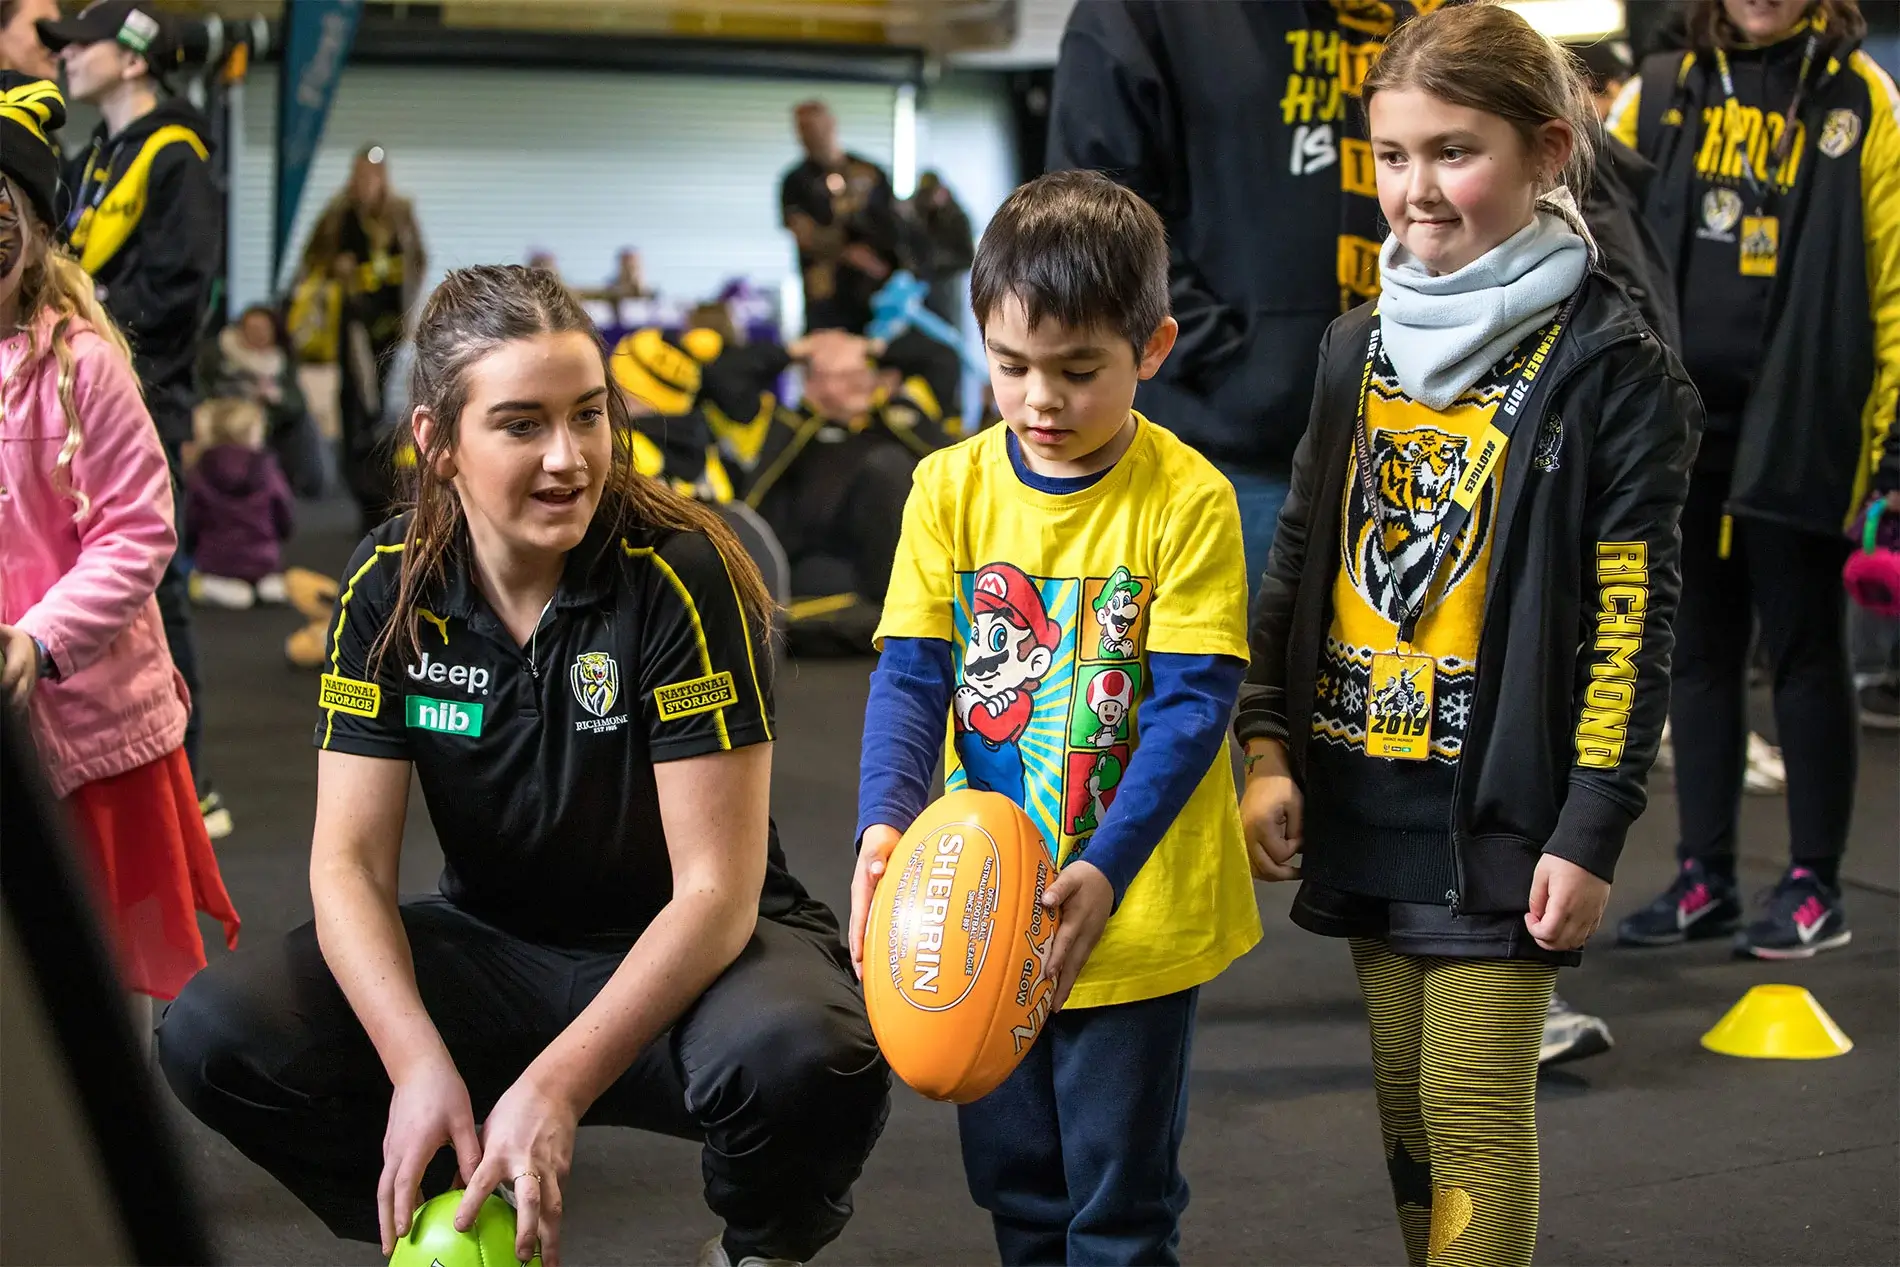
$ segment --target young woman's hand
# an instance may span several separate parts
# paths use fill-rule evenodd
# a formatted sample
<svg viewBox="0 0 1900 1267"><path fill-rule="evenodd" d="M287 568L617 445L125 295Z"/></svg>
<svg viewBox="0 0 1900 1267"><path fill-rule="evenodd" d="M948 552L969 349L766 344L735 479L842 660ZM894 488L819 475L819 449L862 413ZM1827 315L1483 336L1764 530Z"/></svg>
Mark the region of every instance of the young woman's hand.
<svg viewBox="0 0 1900 1267"><path fill-rule="evenodd" d="M465 1182L476 1172L483 1152L475 1127L469 1093L446 1048L395 1082L383 1148L385 1161L377 1191L383 1255L393 1254L396 1242L409 1231L412 1216L419 1203L419 1188L424 1172L443 1144L452 1144L457 1158L459 1175Z"/></svg>
<svg viewBox="0 0 1900 1267"><path fill-rule="evenodd" d="M1612 886L1581 866L1549 853L1543 855L1535 870L1528 911L1524 922L1538 945L1551 952L1580 950L1601 922Z"/></svg>
<svg viewBox="0 0 1900 1267"><path fill-rule="evenodd" d="M40 661L38 649L31 636L16 627L0 624L0 700L20 709L25 708L39 677Z"/></svg>
<svg viewBox="0 0 1900 1267"><path fill-rule="evenodd" d="M862 835L852 883L848 943L852 964L858 978L862 980L865 929L877 886L884 872L889 855L901 839L901 834L893 827L881 824L868 827Z"/></svg>
<svg viewBox="0 0 1900 1267"><path fill-rule="evenodd" d="M1080 858L1065 865L1043 894L1042 906L1061 912L1047 971L1057 981L1051 1010L1058 1011L1064 1006L1074 984L1100 938L1114 906L1112 884L1097 867Z"/></svg>
<svg viewBox="0 0 1900 1267"><path fill-rule="evenodd" d="M511 1183L516 1205L517 1237L515 1246L517 1261L527 1262L538 1249L545 1267L559 1267L563 1188L570 1170L579 1115L566 1098L541 1085L530 1068L509 1088L491 1110L483 1126L481 1163L471 1177L454 1221L459 1231L471 1228L484 1200L499 1185Z"/></svg>
<svg viewBox="0 0 1900 1267"><path fill-rule="evenodd" d="M1296 880L1302 875L1299 867L1290 864L1303 847L1302 825L1303 797L1287 762L1284 745L1268 739L1249 744L1251 763L1242 797L1241 813L1253 874L1259 880L1273 882Z"/></svg>

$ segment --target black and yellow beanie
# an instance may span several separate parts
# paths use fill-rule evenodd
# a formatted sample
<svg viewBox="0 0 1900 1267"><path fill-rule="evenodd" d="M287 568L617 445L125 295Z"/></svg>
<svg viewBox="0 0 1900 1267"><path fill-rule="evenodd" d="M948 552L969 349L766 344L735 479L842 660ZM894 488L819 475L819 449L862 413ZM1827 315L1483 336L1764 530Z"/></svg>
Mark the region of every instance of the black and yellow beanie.
<svg viewBox="0 0 1900 1267"><path fill-rule="evenodd" d="M12 71L0 71L0 171L19 184L45 223L50 226L59 224L57 207L60 178L60 158L51 135L66 122L65 102L56 84Z"/></svg>
<svg viewBox="0 0 1900 1267"><path fill-rule="evenodd" d="M723 339L717 332L702 328L685 331L677 340L669 340L659 328L646 327L624 337L616 347L610 362L614 379L621 388L663 416L679 416L691 411L699 395L704 365L717 357L723 348Z"/></svg>

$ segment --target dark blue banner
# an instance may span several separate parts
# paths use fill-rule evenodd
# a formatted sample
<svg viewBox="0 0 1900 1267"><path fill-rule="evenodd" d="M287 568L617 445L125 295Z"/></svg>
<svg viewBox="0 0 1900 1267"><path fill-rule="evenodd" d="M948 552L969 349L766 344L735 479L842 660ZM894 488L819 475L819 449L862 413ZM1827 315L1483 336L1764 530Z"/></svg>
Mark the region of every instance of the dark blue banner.
<svg viewBox="0 0 1900 1267"><path fill-rule="evenodd" d="M277 129L277 174L275 192L275 231L272 276L274 284L280 277L283 258L292 246L290 238L307 179L362 13L363 0L288 0L283 26L284 36Z"/></svg>

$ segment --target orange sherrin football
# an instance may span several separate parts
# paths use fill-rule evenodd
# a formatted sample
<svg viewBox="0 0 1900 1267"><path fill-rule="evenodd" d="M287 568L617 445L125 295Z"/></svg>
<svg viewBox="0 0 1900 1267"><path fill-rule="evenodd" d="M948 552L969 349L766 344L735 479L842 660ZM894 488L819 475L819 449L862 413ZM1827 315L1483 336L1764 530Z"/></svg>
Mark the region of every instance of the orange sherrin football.
<svg viewBox="0 0 1900 1267"><path fill-rule="evenodd" d="M876 892L865 933L863 985L869 1020L891 1068L911 1087L933 1099L967 1103L988 1094L1009 1076L1043 1028L1055 988L1047 968L1058 920L1039 900L1057 873L1040 833L1020 807L998 792L961 790L944 795L919 817L892 852Z"/></svg>

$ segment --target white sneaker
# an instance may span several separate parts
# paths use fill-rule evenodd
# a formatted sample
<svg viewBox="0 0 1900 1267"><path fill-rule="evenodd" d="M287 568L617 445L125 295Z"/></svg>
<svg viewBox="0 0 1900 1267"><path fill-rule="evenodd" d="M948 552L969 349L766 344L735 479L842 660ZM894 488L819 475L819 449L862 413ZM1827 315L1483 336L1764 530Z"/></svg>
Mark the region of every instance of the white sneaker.
<svg viewBox="0 0 1900 1267"><path fill-rule="evenodd" d="M1548 1005L1540 1051L1540 1065L1554 1065L1598 1055L1611 1049L1613 1042L1607 1024L1600 1018L1577 1011L1554 993Z"/></svg>
<svg viewBox="0 0 1900 1267"><path fill-rule="evenodd" d="M190 598L203 605L233 610L244 610L253 607L257 597L255 590L247 581L194 572L189 583Z"/></svg>
<svg viewBox="0 0 1900 1267"><path fill-rule="evenodd" d="M735 1263L730 1259L723 1246L722 1237L716 1235L702 1246L694 1267L803 1267L792 1260L748 1256Z"/></svg>
<svg viewBox="0 0 1900 1267"><path fill-rule="evenodd" d="M1674 764L1671 725L1665 720L1656 756L1653 763L1653 769L1660 771L1672 770Z"/></svg>
<svg viewBox="0 0 1900 1267"><path fill-rule="evenodd" d="M1748 793L1759 795L1777 795L1785 792L1787 777L1780 749L1768 743L1761 735L1751 732L1748 738L1745 788Z"/></svg>
<svg viewBox="0 0 1900 1267"><path fill-rule="evenodd" d="M255 595L258 602L268 604L283 604L288 602L288 593L284 576L280 574L271 574L260 579L255 585Z"/></svg>

